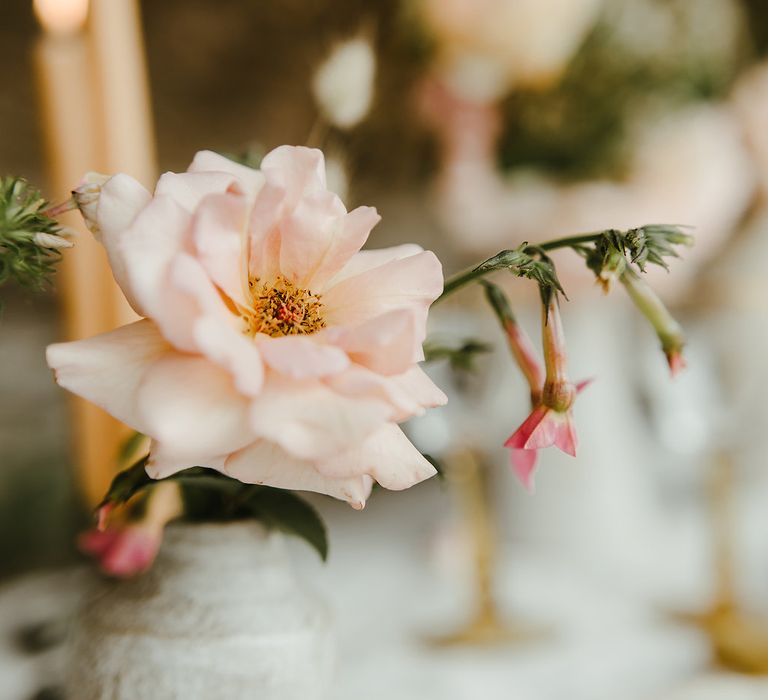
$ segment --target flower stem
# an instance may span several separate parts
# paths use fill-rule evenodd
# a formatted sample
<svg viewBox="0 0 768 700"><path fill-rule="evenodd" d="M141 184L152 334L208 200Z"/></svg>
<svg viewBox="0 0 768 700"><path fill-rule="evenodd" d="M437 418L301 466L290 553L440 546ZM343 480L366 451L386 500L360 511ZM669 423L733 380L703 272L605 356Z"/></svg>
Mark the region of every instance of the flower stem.
<svg viewBox="0 0 768 700"><path fill-rule="evenodd" d="M605 232L601 231L557 239L533 246L533 248L542 250L549 251L566 247L572 247L595 242Z"/></svg>
<svg viewBox="0 0 768 700"><path fill-rule="evenodd" d="M62 214L77 208L77 205L73 197L70 198L56 205L50 206L43 211L42 214L51 218L56 218Z"/></svg>
<svg viewBox="0 0 768 700"><path fill-rule="evenodd" d="M568 382L566 366L567 358L564 334L557 297L551 294L548 302L542 305L542 336L546 375L546 382L551 384Z"/></svg>
<svg viewBox="0 0 768 700"><path fill-rule="evenodd" d="M604 232L594 232L549 241L525 248L524 252L513 249L503 251L489 258L478 265L451 276L445 283L443 292L434 303L442 301L445 297L470 283L498 270L513 267L523 254L528 254L538 251L549 251L562 248L578 246L596 241Z"/></svg>

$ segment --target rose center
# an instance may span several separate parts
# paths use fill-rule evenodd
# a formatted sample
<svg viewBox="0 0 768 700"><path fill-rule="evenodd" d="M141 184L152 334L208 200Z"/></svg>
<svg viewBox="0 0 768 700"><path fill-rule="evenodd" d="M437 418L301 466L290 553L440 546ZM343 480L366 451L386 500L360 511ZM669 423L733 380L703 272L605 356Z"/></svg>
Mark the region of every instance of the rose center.
<svg viewBox="0 0 768 700"><path fill-rule="evenodd" d="M244 324L243 332L251 338L260 332L275 337L315 333L326 325L321 313L323 306L318 295L313 294L310 290L301 288L280 276L273 285L260 284L257 278L249 278L250 307L242 312Z"/></svg>

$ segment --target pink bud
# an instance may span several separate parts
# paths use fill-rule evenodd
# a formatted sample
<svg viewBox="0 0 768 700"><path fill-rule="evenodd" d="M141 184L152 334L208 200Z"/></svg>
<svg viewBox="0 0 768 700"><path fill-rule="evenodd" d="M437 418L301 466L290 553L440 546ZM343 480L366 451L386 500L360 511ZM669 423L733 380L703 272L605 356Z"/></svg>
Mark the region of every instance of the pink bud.
<svg viewBox="0 0 768 700"><path fill-rule="evenodd" d="M673 377L686 366L682 353L685 343L685 337L681 327L651 287L635 272L628 267L620 279L635 305L651 324L656 332L668 362Z"/></svg>
<svg viewBox="0 0 768 700"><path fill-rule="evenodd" d="M162 539L162 530L137 523L120 528L103 531L91 530L82 534L78 542L81 550L97 559L100 567L106 575L122 578L132 577L146 571L152 564L159 550Z"/></svg>
<svg viewBox="0 0 768 700"><path fill-rule="evenodd" d="M123 578L134 576L146 571L154 561L161 546L165 525L184 511L178 484L173 482L162 482L152 486L146 496L141 517L136 520L126 520L124 514L122 522L116 522L114 515L116 505L108 501L97 509L97 527L81 534L78 540L80 550L95 558L103 572L108 575Z"/></svg>
<svg viewBox="0 0 768 700"><path fill-rule="evenodd" d="M115 508L115 503L110 501L103 504L96 510L97 523L96 527L98 531L106 531L108 519Z"/></svg>
<svg viewBox="0 0 768 700"><path fill-rule="evenodd" d="M676 349L674 350L665 351L665 352L671 375L673 378L679 374L687 365L686 361L680 349Z"/></svg>

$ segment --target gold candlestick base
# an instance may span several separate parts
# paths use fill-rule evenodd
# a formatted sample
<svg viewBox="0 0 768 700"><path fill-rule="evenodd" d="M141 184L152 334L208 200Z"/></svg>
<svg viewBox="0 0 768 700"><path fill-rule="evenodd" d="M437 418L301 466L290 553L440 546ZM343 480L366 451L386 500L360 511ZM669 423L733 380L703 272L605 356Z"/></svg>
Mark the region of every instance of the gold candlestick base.
<svg viewBox="0 0 768 700"><path fill-rule="evenodd" d="M478 455L470 450L462 450L453 454L446 462L446 476L459 497L464 522L471 541L473 578L476 598L474 615L466 625L454 632L426 639L429 645L440 648L460 646L494 646L525 642L540 639L545 635L545 629L523 622L510 623L502 619L498 612L494 594L496 571L496 550L488 492L487 475Z"/></svg>
<svg viewBox="0 0 768 700"><path fill-rule="evenodd" d="M710 640L716 662L722 667L743 673L758 675L768 675L768 622L744 611L736 602L734 578L733 551L734 532L733 495L735 476L735 467L732 455L722 452L714 462L710 482L709 503L713 524L715 558L716 602L708 611L696 614L678 614L676 618L700 628Z"/></svg>
<svg viewBox="0 0 768 700"><path fill-rule="evenodd" d="M548 630L544 627L519 622L507 623L494 614L479 614L464 627L453 632L433 637L427 640L430 645L439 648L445 648L465 646L487 647L502 646L540 641L548 636Z"/></svg>
<svg viewBox="0 0 768 700"><path fill-rule="evenodd" d="M677 619L699 627L709 638L717 664L730 670L753 675L768 675L768 621L749 614L733 603L726 602L715 605L711 610L702 613L676 615Z"/></svg>

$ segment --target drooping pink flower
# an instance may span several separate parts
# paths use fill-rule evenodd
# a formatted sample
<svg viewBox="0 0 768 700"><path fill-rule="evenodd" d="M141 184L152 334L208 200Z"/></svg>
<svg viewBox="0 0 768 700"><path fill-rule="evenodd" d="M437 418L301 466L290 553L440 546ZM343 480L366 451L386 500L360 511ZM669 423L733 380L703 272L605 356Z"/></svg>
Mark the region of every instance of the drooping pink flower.
<svg viewBox="0 0 768 700"><path fill-rule="evenodd" d="M414 245L359 251L379 217L372 207L360 207L348 213L340 199L326 188L323 153L315 149L283 146L269 153L256 171L209 152L198 153L187 173L164 173L152 195L128 175L117 175L104 182L89 178L87 215L105 247L116 280L143 320L91 339L49 346L47 357L59 384L99 405L152 440L148 472L156 479L193 465L212 467L244 482L325 493L362 508L374 480L389 489L403 489L435 474L434 469L409 442L397 424L447 399L419 368L429 305L442 291L442 268L435 255Z"/></svg>
<svg viewBox="0 0 768 700"><path fill-rule="evenodd" d="M542 306L542 329L546 374L543 389L533 410L520 427L505 441L505 447L510 448L513 469L526 488L531 489L533 485L532 478L536 463L539 449L554 446L575 457L578 441L571 409L576 396L590 382L584 382L574 385L568 379L566 369L566 351L562 326L557 299L553 293L548 303Z"/></svg>

